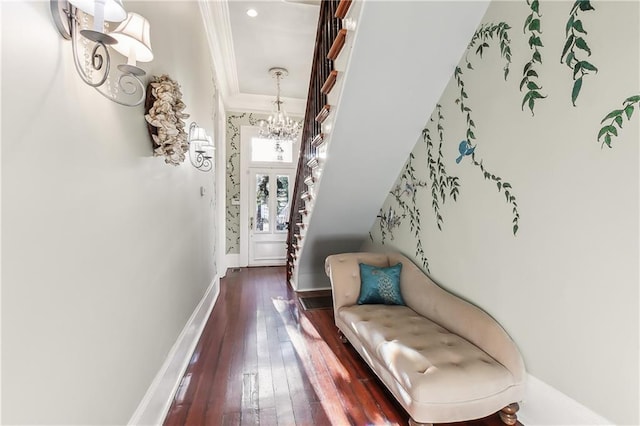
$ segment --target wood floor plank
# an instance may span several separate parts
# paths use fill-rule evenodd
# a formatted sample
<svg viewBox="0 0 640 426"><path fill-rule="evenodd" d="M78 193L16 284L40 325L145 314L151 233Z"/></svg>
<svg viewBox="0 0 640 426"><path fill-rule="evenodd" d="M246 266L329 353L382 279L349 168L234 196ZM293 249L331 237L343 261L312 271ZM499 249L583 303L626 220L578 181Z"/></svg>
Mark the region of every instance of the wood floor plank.
<svg viewBox="0 0 640 426"><path fill-rule="evenodd" d="M229 272L221 282L220 294L205 327L164 422L166 426L224 425L279 426L307 425L312 426L337 426L406 425L409 417L350 345L339 340L331 309L303 310L296 294L287 284L284 266L261 268L243 268L236 272ZM496 413L484 419L439 426L503 426Z"/></svg>

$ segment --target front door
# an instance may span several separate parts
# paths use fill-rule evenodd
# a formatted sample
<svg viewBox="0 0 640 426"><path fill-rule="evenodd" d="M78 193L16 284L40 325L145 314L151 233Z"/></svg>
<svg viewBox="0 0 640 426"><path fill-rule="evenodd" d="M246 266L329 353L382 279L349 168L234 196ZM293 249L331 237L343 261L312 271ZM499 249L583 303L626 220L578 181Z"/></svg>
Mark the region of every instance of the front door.
<svg viewBox="0 0 640 426"><path fill-rule="evenodd" d="M251 168L249 175L251 186L249 194L249 266L267 266L284 265L286 261L286 240L288 229L291 191L293 182L293 171L285 169L257 169Z"/></svg>

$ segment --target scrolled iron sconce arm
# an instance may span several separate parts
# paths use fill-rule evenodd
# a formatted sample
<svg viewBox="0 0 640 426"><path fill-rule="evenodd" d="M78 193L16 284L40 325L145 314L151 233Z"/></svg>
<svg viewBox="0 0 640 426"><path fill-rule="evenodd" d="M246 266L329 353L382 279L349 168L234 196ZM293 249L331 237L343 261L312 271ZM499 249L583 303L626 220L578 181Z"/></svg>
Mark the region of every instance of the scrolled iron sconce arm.
<svg viewBox="0 0 640 426"><path fill-rule="evenodd" d="M122 73L113 84L115 90L110 87L104 90L105 83L108 81L111 67L111 53L108 46L122 52L114 47L120 41L131 40L138 45L132 47L130 43L125 43L125 49L129 48L130 55L135 49L143 49L146 56L145 61L151 60L153 56L150 46L148 21L139 15L125 12L119 0L115 1L116 5L121 8L125 18L125 22L115 30L119 39L100 31L103 21L102 10L99 12L100 16L95 18L94 30L80 30L80 20L78 8L66 0L50 0L50 8L55 26L62 37L72 42L72 50L76 71L84 83L94 88L105 97L121 105L133 107L143 103L146 95L146 84L139 78L146 74L144 70L135 65L135 53L133 53L134 59L130 59L128 64L122 64L117 67ZM87 48L90 52L89 63L84 66L81 62L78 43L79 36L93 42L93 46ZM95 3L104 7L105 0L99 0ZM127 25L133 21L134 25L127 27Z"/></svg>
<svg viewBox="0 0 640 426"><path fill-rule="evenodd" d="M205 151L201 150L195 150L195 159L192 155L190 150L190 159L193 165L199 170L205 172L211 171L213 166L212 160L211 156L206 155Z"/></svg>

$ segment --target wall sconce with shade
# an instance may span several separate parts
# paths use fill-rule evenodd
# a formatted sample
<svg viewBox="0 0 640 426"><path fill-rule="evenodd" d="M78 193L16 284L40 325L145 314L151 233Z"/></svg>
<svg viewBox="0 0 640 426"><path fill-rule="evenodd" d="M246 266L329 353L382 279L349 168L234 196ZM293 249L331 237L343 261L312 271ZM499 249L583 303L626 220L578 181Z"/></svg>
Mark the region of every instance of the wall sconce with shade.
<svg viewBox="0 0 640 426"><path fill-rule="evenodd" d="M189 157L192 164L195 167L199 170L205 172L212 170L213 166L213 155L215 148L211 137L207 135L205 129L192 122L189 128Z"/></svg>
<svg viewBox="0 0 640 426"><path fill-rule="evenodd" d="M82 80L107 98L119 104L133 107L141 104L145 99L145 84L139 79L146 74L144 70L136 66L136 61L149 63L153 58L150 42L150 26L148 21L140 15L133 13L127 13L122 4L122 0L50 0L52 16L57 29L63 37L72 41L72 49L75 67ZM121 73L117 80L117 87L113 87L108 78L111 66L111 56L108 46L128 58L128 63L117 66ZM93 29L79 29L82 16L79 10L93 17ZM105 33L104 21L121 23L113 32ZM85 45L86 53L81 55L78 45L80 42ZM81 56L86 59L83 65L80 60ZM89 42L93 42L93 46L88 46Z"/></svg>

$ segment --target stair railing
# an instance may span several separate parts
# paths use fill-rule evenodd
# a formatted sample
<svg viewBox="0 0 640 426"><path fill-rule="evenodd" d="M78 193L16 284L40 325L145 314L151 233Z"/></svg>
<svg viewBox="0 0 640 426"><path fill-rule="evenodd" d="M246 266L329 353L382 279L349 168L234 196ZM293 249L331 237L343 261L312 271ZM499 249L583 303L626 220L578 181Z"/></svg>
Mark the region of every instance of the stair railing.
<svg viewBox="0 0 640 426"><path fill-rule="evenodd" d="M336 12L345 1L333 0L322 0L319 15L309 88L301 138L300 151L293 190L287 239L287 281L290 281L295 263L296 255L301 243L300 238L301 229L299 224L303 222L303 215L309 214L306 209L302 196L305 191L305 179L312 175L312 168L307 164L317 155L317 146L312 142L321 132L321 123L316 121L316 117L322 110L327 103L327 95L321 91L324 84L333 69L333 60L327 58L333 42L341 28L341 19L336 18Z"/></svg>

